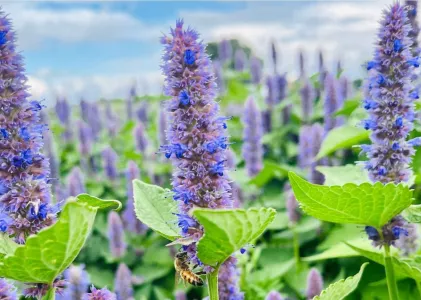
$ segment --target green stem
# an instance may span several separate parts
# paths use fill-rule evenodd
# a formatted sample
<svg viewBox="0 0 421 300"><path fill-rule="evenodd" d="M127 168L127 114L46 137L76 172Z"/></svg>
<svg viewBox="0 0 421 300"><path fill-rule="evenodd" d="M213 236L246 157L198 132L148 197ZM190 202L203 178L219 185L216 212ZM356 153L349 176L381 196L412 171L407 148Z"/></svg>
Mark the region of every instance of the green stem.
<svg viewBox="0 0 421 300"><path fill-rule="evenodd" d="M47 291L47 294L42 297L41 300L55 300L55 289L56 288L52 287Z"/></svg>
<svg viewBox="0 0 421 300"><path fill-rule="evenodd" d="M421 283L416 280L415 280L417 287L420 298L421 300Z"/></svg>
<svg viewBox="0 0 421 300"><path fill-rule="evenodd" d="M296 265L296 267L297 273L300 268L301 261L300 254L299 236L296 230L295 224L291 226L291 229L293 233L293 242L294 254Z"/></svg>
<svg viewBox="0 0 421 300"><path fill-rule="evenodd" d="M208 274L207 277L208 286L209 296L209 300L219 300L218 285L218 281L219 265L218 265L213 272Z"/></svg>
<svg viewBox="0 0 421 300"><path fill-rule="evenodd" d="M385 264L386 276L389 294L389 299L392 300L399 300L399 297L397 285L395 277L394 269L391 256L390 255L390 247L387 243L384 245L385 253L385 258L384 256Z"/></svg>

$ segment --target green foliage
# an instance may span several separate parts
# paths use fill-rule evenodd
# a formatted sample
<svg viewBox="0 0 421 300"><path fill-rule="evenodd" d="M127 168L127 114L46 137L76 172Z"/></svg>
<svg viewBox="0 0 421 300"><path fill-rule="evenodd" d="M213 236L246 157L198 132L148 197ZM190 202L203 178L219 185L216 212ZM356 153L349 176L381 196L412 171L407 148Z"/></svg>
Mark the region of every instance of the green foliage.
<svg viewBox="0 0 421 300"><path fill-rule="evenodd" d="M330 285L327 289L323 290L320 296L313 297L313 300L342 300L353 291L356 289L364 271L364 270L368 263L364 263L361 267L359 272L355 275L347 278L345 280L341 280L335 283Z"/></svg>
<svg viewBox="0 0 421 300"><path fill-rule="evenodd" d="M353 98L345 100L343 107L340 110L336 111L334 115L337 116L350 116L361 104L361 95L359 95Z"/></svg>
<svg viewBox="0 0 421 300"><path fill-rule="evenodd" d="M356 145L362 144L369 139L369 131L355 126L345 125L340 127L332 129L323 141L320 150L315 159L318 160L333 153L337 150L342 149L346 149Z"/></svg>
<svg viewBox="0 0 421 300"><path fill-rule="evenodd" d="M318 166L315 168L325 176L325 180L324 185L330 186L337 185L343 185L347 183L361 184L365 182L370 182L367 171L361 166L353 165L349 164L344 166L330 166L332 167L324 166Z"/></svg>
<svg viewBox="0 0 421 300"><path fill-rule="evenodd" d="M344 223L368 225L379 228L410 205L412 201L412 192L408 187L401 184L395 185L391 183L384 185L379 182L374 184L364 183L360 185L356 185L351 183L340 186L323 186L312 184L303 179L290 171L289 176L292 189L304 212L321 220L336 223Z"/></svg>
<svg viewBox="0 0 421 300"><path fill-rule="evenodd" d="M411 205L402 212L403 217L411 223L421 223L421 205Z"/></svg>
<svg viewBox="0 0 421 300"><path fill-rule="evenodd" d="M199 259L205 264L213 266L223 263L228 257L248 244L251 243L261 235L267 227L274 219L276 215L276 210L269 208L251 208L247 210L237 209L222 210L202 209L193 209L193 215L204 228L204 234L197 246Z"/></svg>
<svg viewBox="0 0 421 300"><path fill-rule="evenodd" d="M402 258L395 256L391 257L395 273L399 276L404 277L408 277L412 278L418 282L421 282L421 264L413 259L408 259ZM371 248L367 247L361 248L350 243L346 243L348 246L361 255L379 264L384 265L384 257L382 253Z"/></svg>
<svg viewBox="0 0 421 300"><path fill-rule="evenodd" d="M13 253L8 251L4 257L0 258L0 277L4 277L24 282L47 283L52 283L54 279L66 269L74 260L83 246L91 231L98 209L111 208L120 208L121 204L117 201L111 200L106 201L84 194L74 199L69 199L62 211L58 220L54 225L41 231L36 235L30 236L27 240L25 245L13 246L8 245L7 250L15 248Z"/></svg>
<svg viewBox="0 0 421 300"><path fill-rule="evenodd" d="M164 237L170 240L174 240L180 237L179 233L179 229L177 225L178 217L174 214L178 212L177 202L173 200L171 191L167 189L164 189L158 186L145 183L139 180L134 180L133 185L135 208L136 215L139 220Z"/></svg>

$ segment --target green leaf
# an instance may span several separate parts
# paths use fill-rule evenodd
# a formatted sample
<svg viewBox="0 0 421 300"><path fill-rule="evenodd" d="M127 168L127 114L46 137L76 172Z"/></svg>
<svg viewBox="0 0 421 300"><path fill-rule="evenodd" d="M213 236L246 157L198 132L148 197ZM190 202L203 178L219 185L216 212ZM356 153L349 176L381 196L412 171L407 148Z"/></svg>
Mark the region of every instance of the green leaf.
<svg viewBox="0 0 421 300"><path fill-rule="evenodd" d="M288 176L288 172L292 171L296 173L302 173L302 171L292 166L286 165L281 165L274 162L269 161L265 161L263 169L252 179L248 183L254 184L259 187L261 187L265 185L271 180L274 178L282 179Z"/></svg>
<svg viewBox="0 0 421 300"><path fill-rule="evenodd" d="M327 289L323 290L320 296L313 297L313 300L339 300L343 299L353 291L356 289L361 278L365 268L369 263L364 263L361 267L359 272L355 275L349 277L344 280L343 279L330 285Z"/></svg>
<svg viewBox="0 0 421 300"><path fill-rule="evenodd" d="M0 254L5 255L12 255L15 251L19 244L15 243L8 235L4 234L0 234Z"/></svg>
<svg viewBox="0 0 421 300"><path fill-rule="evenodd" d="M312 216L321 220L336 223L344 223L368 225L379 228L410 205L412 201L412 191L408 187L401 184L395 185L391 183L384 185L379 182L374 184L366 183L359 185L349 183L342 186L324 186L312 184L301 178L290 171L289 176L291 185L297 199L300 203L303 211Z"/></svg>
<svg viewBox="0 0 421 300"><path fill-rule="evenodd" d="M260 236L274 219L276 215L276 211L271 208L251 208L247 210L239 209L216 210L212 209L194 209L193 214L199 222L204 228L204 234L197 246L199 259L204 263L208 265L214 266L223 262L231 255L246 245L252 242Z"/></svg>
<svg viewBox="0 0 421 300"><path fill-rule="evenodd" d="M5 277L23 282L46 283L50 283L72 263L82 248L92 229L97 211L98 209L113 207L118 208L121 204L117 201L103 201L88 195L81 195L76 198L70 198L63 209L57 222L50 227L42 230L36 235L29 236L25 245L19 245L12 254L7 255L0 259L0 277Z"/></svg>
<svg viewBox="0 0 421 300"><path fill-rule="evenodd" d="M360 144L369 139L369 131L355 126L345 125L340 127L332 129L323 141L320 150L315 159L318 160L340 149L346 149L351 147Z"/></svg>
<svg viewBox="0 0 421 300"><path fill-rule="evenodd" d="M402 212L403 217L408 221L411 223L421 223L421 205L411 205Z"/></svg>
<svg viewBox="0 0 421 300"><path fill-rule="evenodd" d="M414 279L419 283L421 280L421 266L414 261L410 259L405 260L395 256L391 257L395 272L397 276L409 277ZM383 254L375 250L369 248L365 249L355 246L349 243L346 243L348 246L361 255L377 263L384 265L384 258Z"/></svg>
<svg viewBox="0 0 421 300"><path fill-rule="evenodd" d="M334 113L334 116L342 116L340 115L346 116L350 116L361 104L361 97L359 94L358 96L351 99L347 99L344 104L342 108Z"/></svg>
<svg viewBox="0 0 421 300"><path fill-rule="evenodd" d="M328 186L337 185L343 185L347 183L361 184L365 182L370 182L367 171L363 169L363 167L355 165L350 164L343 166L335 166L331 167L325 166L319 166L315 168L325 176L325 180L324 185Z"/></svg>
<svg viewBox="0 0 421 300"><path fill-rule="evenodd" d="M325 260L335 258L352 257L359 256L359 253L350 248L346 245L343 243L338 243L330 248L318 254L302 258L303 261L310 262Z"/></svg>
<svg viewBox="0 0 421 300"><path fill-rule="evenodd" d="M164 237L170 240L174 240L180 237L179 230L177 223L178 219L175 213L178 213L178 209L177 202L173 200L171 191L167 189L164 189L158 186L145 183L139 180L134 180L133 185L135 208L136 215L139 220Z"/></svg>

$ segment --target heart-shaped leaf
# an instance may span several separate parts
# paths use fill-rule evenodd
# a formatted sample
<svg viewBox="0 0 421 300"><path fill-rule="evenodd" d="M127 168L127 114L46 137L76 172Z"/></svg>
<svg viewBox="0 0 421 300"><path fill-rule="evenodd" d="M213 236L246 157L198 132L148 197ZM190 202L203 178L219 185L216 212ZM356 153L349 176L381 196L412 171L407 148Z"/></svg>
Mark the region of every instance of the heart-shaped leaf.
<svg viewBox="0 0 421 300"><path fill-rule="evenodd" d="M388 221L410 205L412 201L412 191L406 186L401 184L395 185L391 183L384 185L379 182L374 184L366 183L359 185L349 183L342 186L323 186L310 183L290 171L289 176L292 189L304 212L318 219L335 223L343 223L368 225L379 228L387 223Z"/></svg>
<svg viewBox="0 0 421 300"><path fill-rule="evenodd" d="M320 295L313 298L313 300L342 300L353 291L356 289L361 278L365 268L369 263L364 263L361 267L359 272L355 275L349 277L344 280L343 279L330 285L327 289L323 290Z"/></svg>
<svg viewBox="0 0 421 300"><path fill-rule="evenodd" d="M208 265L214 266L223 262L235 252L239 250L243 247L252 242L260 236L274 219L276 215L276 211L271 208L251 208L247 210L239 209L216 210L212 209L193 209L193 215L204 228L204 234L197 246L199 259L204 263Z"/></svg>
<svg viewBox="0 0 421 300"><path fill-rule="evenodd" d="M5 277L23 282L44 283L52 283L56 277L64 271L74 260L82 248L91 231L98 208L120 208L121 203L113 200L106 201L84 194L74 198L70 198L64 207L57 222L52 226L42 230L36 235L30 236L27 240L25 245L13 246L14 252L8 252L5 256L0 258L0 277Z"/></svg>
<svg viewBox="0 0 421 300"><path fill-rule="evenodd" d="M175 214L178 213L178 209L177 202L173 200L172 193L170 190L162 188L158 186L145 183L139 180L134 180L133 185L135 208L136 215L139 220L164 237L172 241L180 237L180 230L177 225L178 218Z"/></svg>

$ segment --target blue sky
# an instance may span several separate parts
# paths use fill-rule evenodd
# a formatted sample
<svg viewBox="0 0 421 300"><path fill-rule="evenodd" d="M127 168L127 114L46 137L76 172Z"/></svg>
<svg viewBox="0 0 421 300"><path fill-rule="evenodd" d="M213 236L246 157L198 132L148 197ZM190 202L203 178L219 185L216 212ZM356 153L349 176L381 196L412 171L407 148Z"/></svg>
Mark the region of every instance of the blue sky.
<svg viewBox="0 0 421 300"><path fill-rule="evenodd" d="M0 2L11 18L18 35L19 48L24 55L33 96L46 99L46 103L53 103L57 95L64 95L73 102L83 97L92 102L100 98L126 97L131 84L136 81L140 94L159 92L162 79L159 68L161 49L158 40L162 33L166 33L177 18L184 18L185 22L198 30L206 42L235 37L251 47L263 59L268 59L270 40L276 40L281 57L280 72L287 72L292 80L296 75L296 62L299 49L303 49L306 55L309 69L315 70L317 52L322 49L328 66L332 69L339 58L350 77L364 76L360 65L371 56L373 39L382 8L393 1L261 1L257 2L229 1L152 1L98 1L94 2L36 1Z"/></svg>

